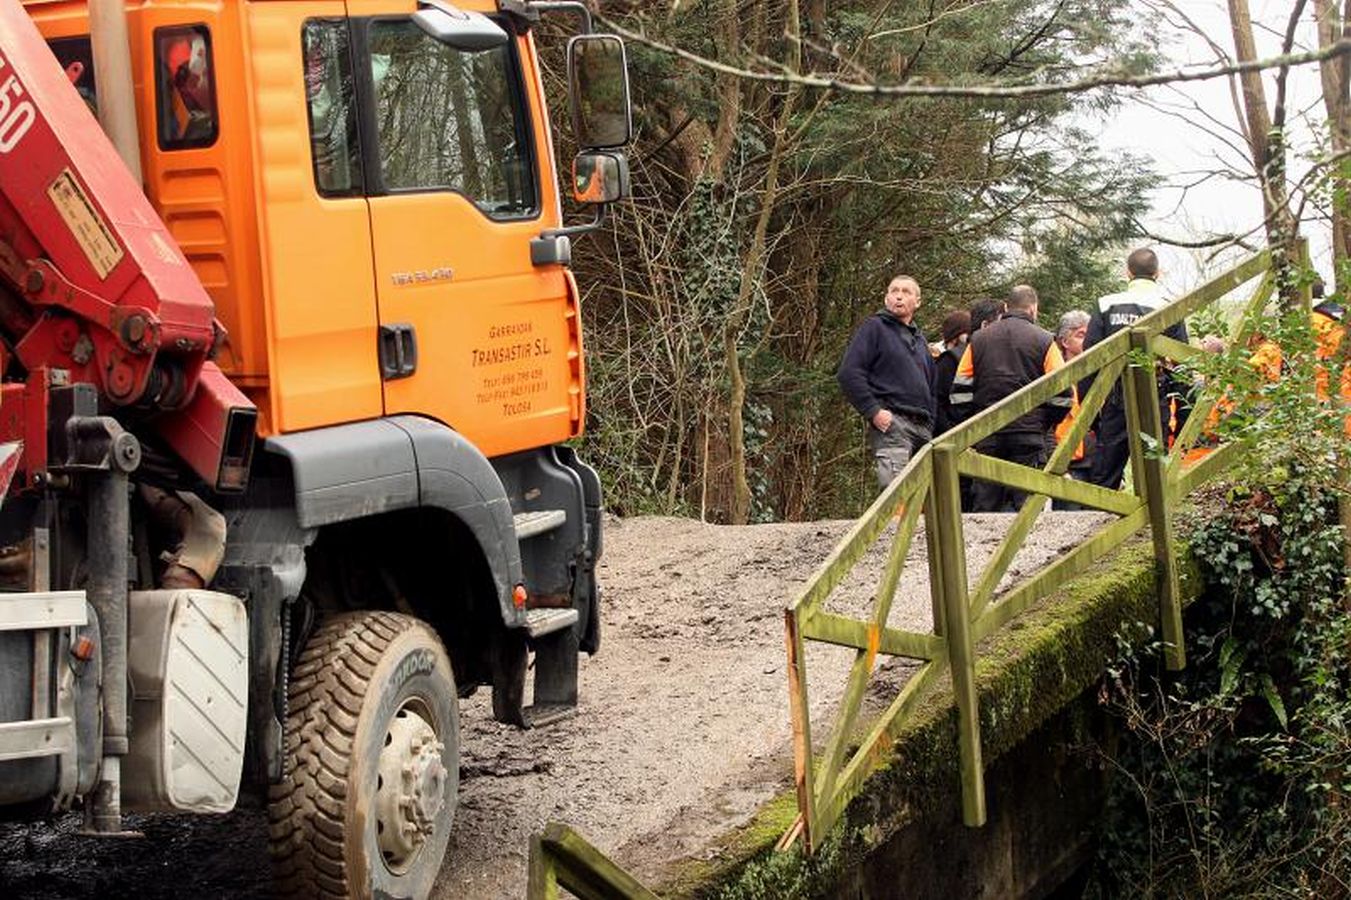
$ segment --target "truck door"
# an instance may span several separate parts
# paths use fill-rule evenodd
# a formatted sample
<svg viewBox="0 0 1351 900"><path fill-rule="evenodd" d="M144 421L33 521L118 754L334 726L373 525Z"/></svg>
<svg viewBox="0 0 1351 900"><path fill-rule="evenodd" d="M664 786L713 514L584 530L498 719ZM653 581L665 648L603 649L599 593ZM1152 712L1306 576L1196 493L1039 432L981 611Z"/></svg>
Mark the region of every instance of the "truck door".
<svg viewBox="0 0 1351 900"><path fill-rule="evenodd" d="M580 351L575 301L562 266L532 267L529 246L548 221L557 221L557 188L550 173L548 131L531 99L536 81L527 40L513 37L505 46L471 53L451 48L426 35L409 19L410 5L388 0L350 0L358 91L364 94L362 132L377 295L385 414L414 413L433 417L464 433L489 456L556 442L576 434L580 412Z"/></svg>

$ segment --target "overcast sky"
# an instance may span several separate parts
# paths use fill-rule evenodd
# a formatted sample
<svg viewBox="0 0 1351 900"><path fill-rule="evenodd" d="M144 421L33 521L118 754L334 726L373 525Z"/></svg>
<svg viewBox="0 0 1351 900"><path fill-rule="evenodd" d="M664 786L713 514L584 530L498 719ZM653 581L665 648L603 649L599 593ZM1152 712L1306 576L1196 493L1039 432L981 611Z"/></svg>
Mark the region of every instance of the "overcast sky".
<svg viewBox="0 0 1351 900"><path fill-rule="evenodd" d="M1162 184L1153 199L1153 214L1146 224L1154 233L1181 240L1194 240L1220 233L1254 231L1250 238L1257 245L1263 241L1261 197L1255 186L1227 177L1206 174L1227 171L1247 176L1252 170L1240 138L1230 80L1217 79L1134 92L1102 127L1104 143L1152 158ZM1173 5L1205 33L1205 38L1183 27L1165 27L1159 35L1159 48L1171 58L1168 68L1216 62L1207 37L1232 56L1233 44L1225 0L1174 0ZM1277 55L1292 6L1291 0L1250 0L1260 57ZM1158 246L1168 287L1179 294L1203 280L1207 252ZM1292 113L1311 107L1315 123L1323 122L1319 76L1314 65L1292 72L1289 84ZM1305 223L1317 266L1330 281L1329 239L1320 223ZM1292 128L1295 151L1289 161L1295 178L1308 169L1298 156L1313 152L1313 133L1305 126ZM1311 1L1297 35L1296 49L1314 49L1317 43ZM1274 74L1264 75L1269 107L1275 98ZM1150 0L1136 0L1143 6L1159 6Z"/></svg>

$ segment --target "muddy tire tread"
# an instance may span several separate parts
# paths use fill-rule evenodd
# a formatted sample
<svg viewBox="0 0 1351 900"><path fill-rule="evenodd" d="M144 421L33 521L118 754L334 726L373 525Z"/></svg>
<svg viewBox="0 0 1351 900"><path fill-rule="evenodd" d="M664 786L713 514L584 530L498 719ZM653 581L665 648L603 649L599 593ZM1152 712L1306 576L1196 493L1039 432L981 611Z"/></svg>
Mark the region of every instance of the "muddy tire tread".
<svg viewBox="0 0 1351 900"><path fill-rule="evenodd" d="M282 781L270 789L269 828L275 893L282 897L347 898L352 892L344 873L346 781L354 745L357 719L369 682L385 649L403 632L421 625L417 620L397 613L364 611L337 615L322 623L305 646L292 674L285 748L288 770Z"/></svg>

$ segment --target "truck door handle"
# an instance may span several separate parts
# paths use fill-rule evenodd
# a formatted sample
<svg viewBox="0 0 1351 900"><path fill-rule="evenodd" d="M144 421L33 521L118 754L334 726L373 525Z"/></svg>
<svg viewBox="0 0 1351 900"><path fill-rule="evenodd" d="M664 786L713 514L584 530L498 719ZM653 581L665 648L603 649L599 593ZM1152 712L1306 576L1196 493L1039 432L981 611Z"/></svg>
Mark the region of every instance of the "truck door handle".
<svg viewBox="0 0 1351 900"><path fill-rule="evenodd" d="M411 323L394 323L380 326L378 338L378 354L383 380L394 380L408 377L415 373L417 365L417 350L415 330Z"/></svg>

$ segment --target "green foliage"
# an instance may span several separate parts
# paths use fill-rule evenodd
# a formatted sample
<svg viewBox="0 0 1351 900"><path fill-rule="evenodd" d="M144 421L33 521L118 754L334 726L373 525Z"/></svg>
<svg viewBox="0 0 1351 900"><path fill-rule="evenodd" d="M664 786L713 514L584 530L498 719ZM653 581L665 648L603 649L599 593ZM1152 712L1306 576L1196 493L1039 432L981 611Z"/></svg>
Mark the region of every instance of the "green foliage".
<svg viewBox="0 0 1351 900"><path fill-rule="evenodd" d="M1336 401L1340 369L1345 359L1320 360L1309 312L1301 303L1282 303L1278 298L1233 321L1222 312L1195 319L1189 329L1194 338L1217 334L1229 343L1225 352L1201 355L1178 368L1179 380L1192 382L1191 397L1222 397L1218 418L1209 429L1212 440L1241 441L1252 449L1239 473L1240 481L1281 490L1281 486L1297 469L1303 479L1325 489L1343 493L1351 482L1351 444L1345 429L1346 413ZM1314 278L1314 272L1291 267L1287 281L1294 296ZM1314 386L1322 384L1321 399Z"/></svg>
<svg viewBox="0 0 1351 900"><path fill-rule="evenodd" d="M1189 524L1189 542L1207 580L1206 595L1188 612L1188 670L1171 676L1161 673L1156 656L1128 654L1111 670L1103 694L1129 736L1107 760L1116 773L1091 896L1345 896L1351 873L1351 603L1347 588L1346 539L1337 508L1346 501L1350 445L1340 404L1314 389L1320 378L1331 380L1335 396L1337 359L1319 360L1308 310L1294 301L1311 275L1292 267L1283 274L1286 298L1237 318L1233 313L1193 318L1192 336L1220 335L1230 343L1225 351L1195 358L1175 373L1192 397L1221 397L1220 414L1206 424L1211 441L1241 441L1250 449L1228 483L1194 498L1207 513Z"/></svg>
<svg viewBox="0 0 1351 900"><path fill-rule="evenodd" d="M1090 897L1181 896L1249 897L1343 895L1351 869L1351 644L1351 622L1335 493L1293 461L1283 480L1239 483L1207 499L1223 512L1197 525L1189 539L1208 583L1207 595L1189 611L1189 669L1172 677L1161 674L1156 656L1129 654L1110 670L1103 694L1129 735L1108 760L1116 774Z"/></svg>

